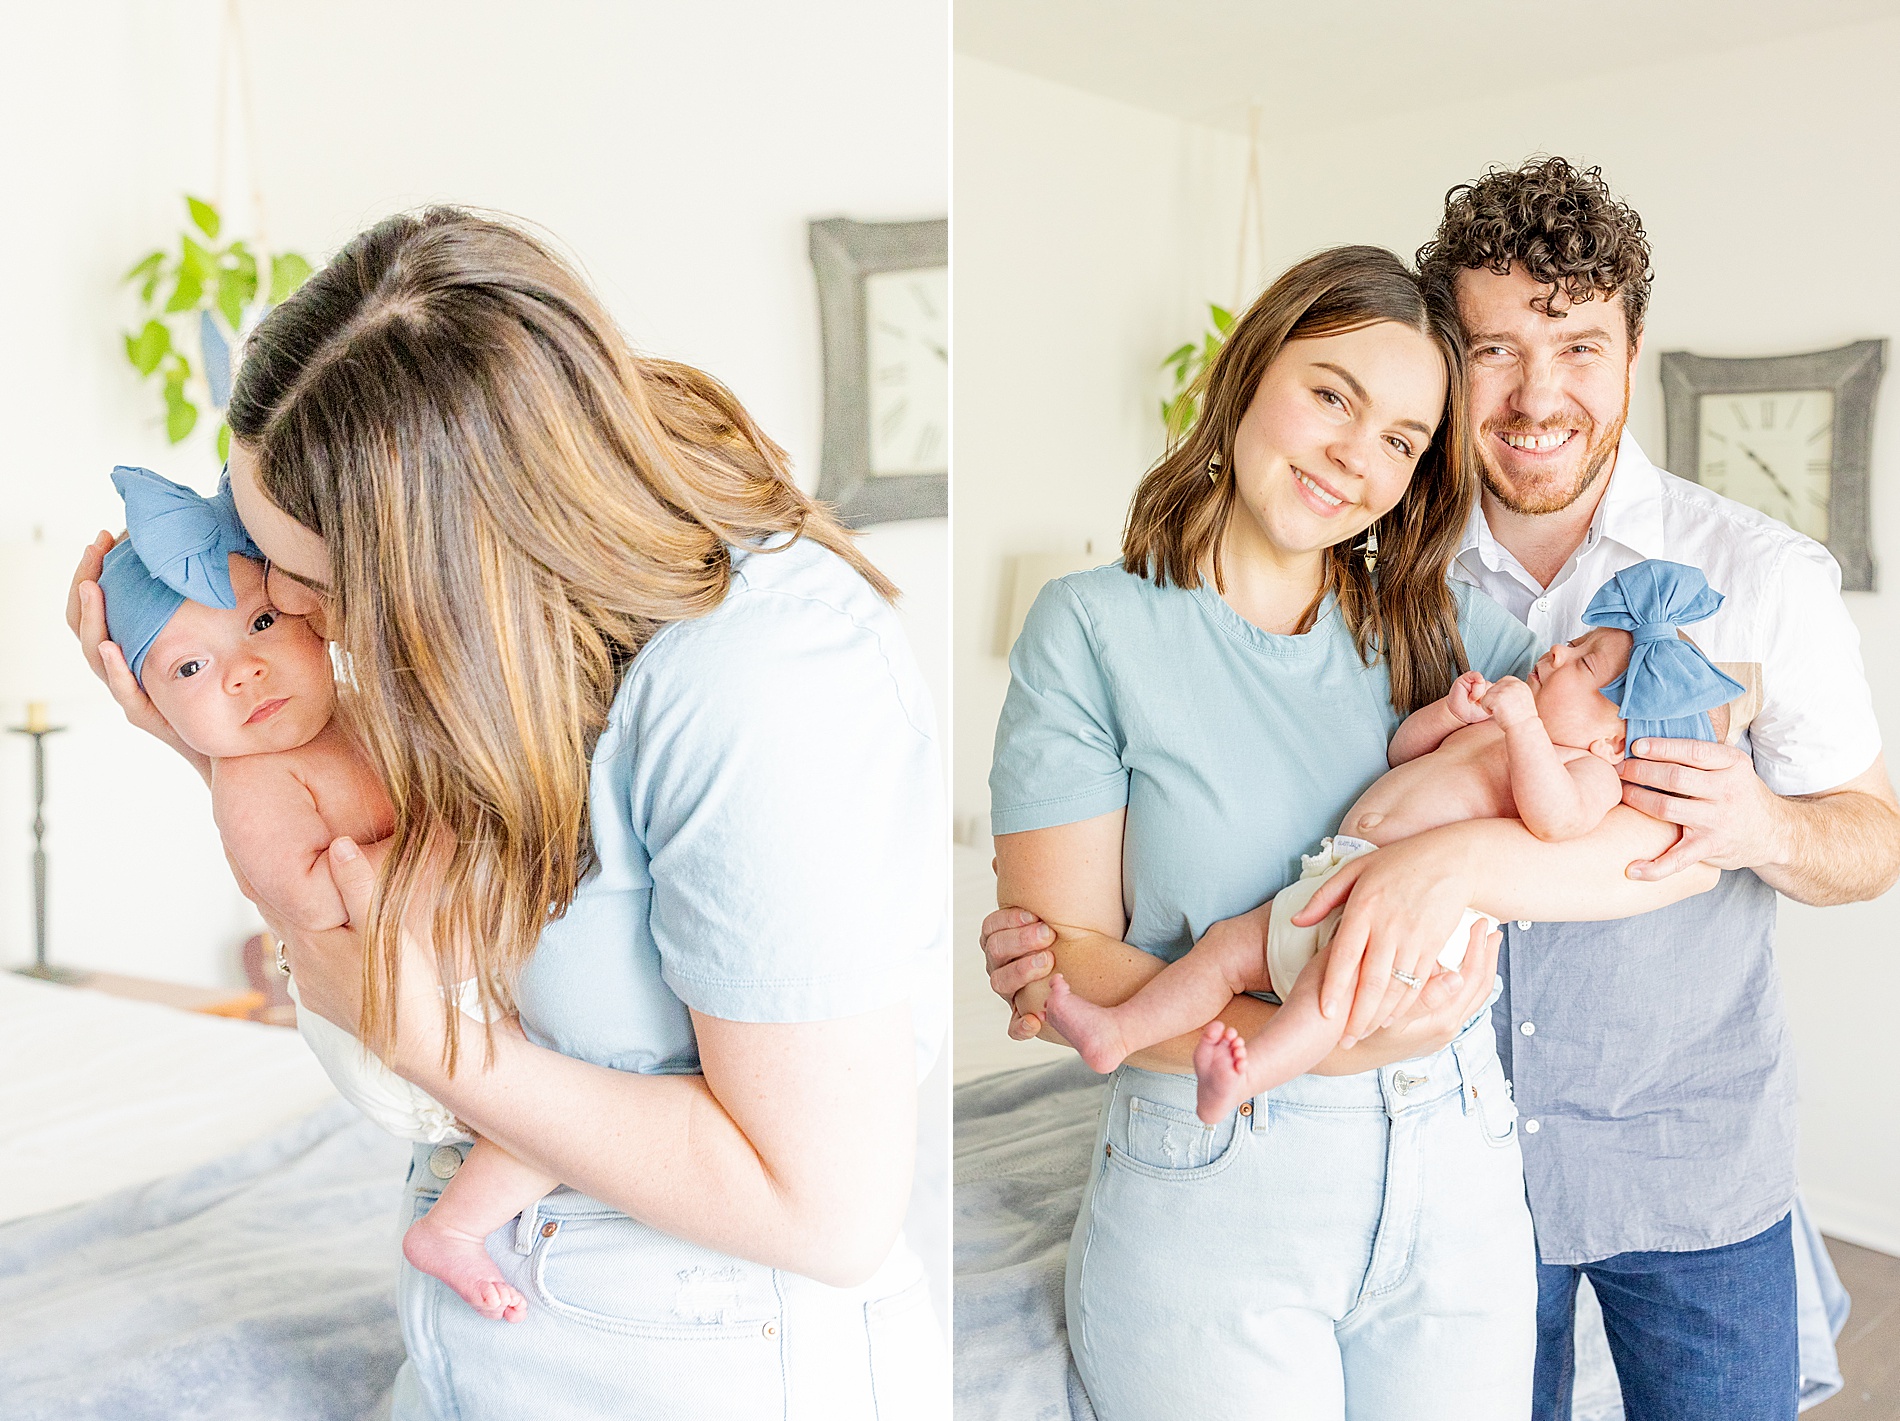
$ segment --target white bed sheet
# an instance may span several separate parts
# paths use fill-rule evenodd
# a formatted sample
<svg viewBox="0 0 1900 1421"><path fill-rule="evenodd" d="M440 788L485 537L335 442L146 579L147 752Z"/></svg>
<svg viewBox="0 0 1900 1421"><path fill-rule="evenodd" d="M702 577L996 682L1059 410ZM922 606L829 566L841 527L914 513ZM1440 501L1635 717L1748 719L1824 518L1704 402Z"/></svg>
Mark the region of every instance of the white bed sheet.
<svg viewBox="0 0 1900 1421"><path fill-rule="evenodd" d="M250 1144L338 1097L295 1030L199 1014L0 972L0 1205L0 1223L78 1203L198 1166Z"/></svg>
<svg viewBox="0 0 1900 1421"><path fill-rule="evenodd" d="M1068 1048L1041 1041L1016 1042L1007 1035L1010 1013L1006 1003L989 991L980 944L980 923L997 906L990 840L985 836L977 846L955 844L953 916L954 1080L958 1084L1003 1071L1074 1056Z"/></svg>

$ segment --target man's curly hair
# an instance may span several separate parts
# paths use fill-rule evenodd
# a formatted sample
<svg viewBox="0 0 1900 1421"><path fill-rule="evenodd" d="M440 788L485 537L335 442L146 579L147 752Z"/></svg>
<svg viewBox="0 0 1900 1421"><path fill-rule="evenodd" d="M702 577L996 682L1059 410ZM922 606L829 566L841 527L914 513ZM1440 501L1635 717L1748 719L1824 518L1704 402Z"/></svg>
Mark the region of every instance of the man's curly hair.
<svg viewBox="0 0 1900 1421"><path fill-rule="evenodd" d="M1415 264L1429 292L1455 303L1455 279L1459 270L1487 270L1503 275L1517 268L1550 288L1532 306L1548 315L1562 316L1571 305L1621 294L1631 342L1641 332L1652 278L1650 247L1637 212L1613 196L1597 166L1578 169L1560 156L1529 160L1513 170L1494 167L1475 181L1448 190L1444 215L1435 237L1419 249Z"/></svg>

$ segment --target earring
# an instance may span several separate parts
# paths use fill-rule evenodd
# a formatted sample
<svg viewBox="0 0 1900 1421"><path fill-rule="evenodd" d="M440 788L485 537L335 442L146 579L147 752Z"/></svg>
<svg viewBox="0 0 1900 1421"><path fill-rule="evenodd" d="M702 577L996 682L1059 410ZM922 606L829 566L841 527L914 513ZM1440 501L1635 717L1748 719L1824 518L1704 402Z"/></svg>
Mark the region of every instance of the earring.
<svg viewBox="0 0 1900 1421"><path fill-rule="evenodd" d="M1206 470L1210 483L1219 484L1219 471L1224 463L1220 452L1215 452L1210 458L1206 466Z"/></svg>
<svg viewBox="0 0 1900 1421"><path fill-rule="evenodd" d="M1366 538L1360 549L1364 556L1365 565L1368 575L1372 575L1376 568L1379 543L1376 526L1368 527Z"/></svg>

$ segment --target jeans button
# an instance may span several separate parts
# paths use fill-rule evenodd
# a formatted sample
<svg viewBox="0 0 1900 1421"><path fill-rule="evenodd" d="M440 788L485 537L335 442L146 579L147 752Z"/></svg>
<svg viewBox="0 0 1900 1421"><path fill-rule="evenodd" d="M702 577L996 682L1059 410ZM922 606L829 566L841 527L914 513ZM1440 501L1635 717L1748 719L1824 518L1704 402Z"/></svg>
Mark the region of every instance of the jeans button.
<svg viewBox="0 0 1900 1421"><path fill-rule="evenodd" d="M440 1145L433 1150L428 1159L428 1166L432 1174L439 1179L446 1181L454 1177L462 1162L461 1153L451 1145Z"/></svg>
<svg viewBox="0 0 1900 1421"><path fill-rule="evenodd" d="M1415 1076L1406 1074L1402 1072L1395 1072L1393 1077L1395 1086L1401 1094L1408 1094L1413 1089L1427 1081L1427 1076Z"/></svg>

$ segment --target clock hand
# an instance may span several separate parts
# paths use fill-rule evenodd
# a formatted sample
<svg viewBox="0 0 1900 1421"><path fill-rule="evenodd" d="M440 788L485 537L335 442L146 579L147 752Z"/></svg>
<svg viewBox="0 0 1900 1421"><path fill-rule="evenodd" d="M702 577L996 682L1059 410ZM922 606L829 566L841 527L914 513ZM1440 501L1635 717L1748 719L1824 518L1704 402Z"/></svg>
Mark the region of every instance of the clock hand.
<svg viewBox="0 0 1900 1421"><path fill-rule="evenodd" d="M1746 455L1758 465L1779 493L1792 505L1794 501L1792 495L1766 463L1747 446L1737 440L1737 445Z"/></svg>

